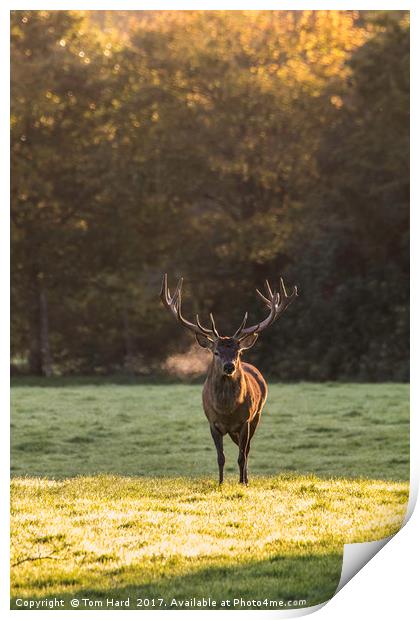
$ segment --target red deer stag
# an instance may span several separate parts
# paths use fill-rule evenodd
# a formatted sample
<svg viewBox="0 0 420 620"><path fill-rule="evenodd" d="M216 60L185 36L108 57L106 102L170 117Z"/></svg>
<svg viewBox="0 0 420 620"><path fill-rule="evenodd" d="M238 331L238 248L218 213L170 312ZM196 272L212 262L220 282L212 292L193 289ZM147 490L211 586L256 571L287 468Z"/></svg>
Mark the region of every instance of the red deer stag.
<svg viewBox="0 0 420 620"><path fill-rule="evenodd" d="M239 483L248 484L247 464L251 440L258 425L263 407L267 397L267 384L259 370L250 364L241 361L241 353L254 345L260 333L275 322L297 296L297 286L289 296L281 277L279 292L273 292L268 282L265 282L266 296L257 289L258 294L269 309L269 314L262 322L246 327L248 313L246 313L240 326L232 337L219 336L213 317L210 313L211 329L202 326L197 314L195 324L184 318L181 312L181 300L183 277L179 280L172 296L169 290L165 273L160 296L162 302L180 323L195 334L198 344L212 352L213 356L203 388L203 408L210 425L210 429L217 452L217 459L219 470L219 483L223 483L223 472L225 461L223 449L223 438L227 433L239 448L238 462L240 474Z"/></svg>

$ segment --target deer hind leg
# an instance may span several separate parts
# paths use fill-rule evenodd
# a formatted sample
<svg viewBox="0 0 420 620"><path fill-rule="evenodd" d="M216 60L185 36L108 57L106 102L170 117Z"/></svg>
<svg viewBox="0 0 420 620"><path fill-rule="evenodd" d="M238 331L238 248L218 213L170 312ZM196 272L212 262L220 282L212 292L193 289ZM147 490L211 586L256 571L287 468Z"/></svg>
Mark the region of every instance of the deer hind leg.
<svg viewBox="0 0 420 620"><path fill-rule="evenodd" d="M248 483L247 461L249 452L250 438L250 427L249 422L243 425L239 434L239 454L238 459L239 471L240 475L239 482L247 485Z"/></svg>
<svg viewBox="0 0 420 620"><path fill-rule="evenodd" d="M238 444L240 448L238 462L240 470L240 482L248 485L248 457L250 450L251 440L254 434L259 422L260 414L257 414L253 419L250 424L246 424L245 427L248 427L248 437L243 456L242 457L241 450L241 436L242 432L246 435L246 429L241 429L241 433L239 435L239 440ZM243 475L241 480L241 463L243 467Z"/></svg>
<svg viewBox="0 0 420 620"><path fill-rule="evenodd" d="M220 432L214 425L210 425L210 429L211 433L217 452L217 459L219 471L219 484L223 483L224 470L225 458L223 450L223 436Z"/></svg>

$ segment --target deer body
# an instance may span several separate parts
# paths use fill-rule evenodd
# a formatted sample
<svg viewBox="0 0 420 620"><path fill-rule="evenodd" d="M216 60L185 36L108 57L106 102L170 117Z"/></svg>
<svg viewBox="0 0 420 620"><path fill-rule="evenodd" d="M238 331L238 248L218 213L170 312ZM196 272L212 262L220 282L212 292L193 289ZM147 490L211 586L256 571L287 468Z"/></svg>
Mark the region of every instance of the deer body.
<svg viewBox="0 0 420 620"><path fill-rule="evenodd" d="M209 423L215 425L223 435L237 433L242 425L246 422L250 423L261 411L267 396L267 384L259 371L253 366L241 362L235 377L229 377L218 373L211 363L203 389L203 407Z"/></svg>
<svg viewBox="0 0 420 620"><path fill-rule="evenodd" d="M181 313L181 301L182 279L180 279L172 297L167 286L167 278L165 274L162 287L161 298L163 303L184 327L194 332L198 343L211 352L213 356L203 388L203 407L210 426L210 430L217 452L217 459L219 470L219 483L223 482L225 458L223 450L223 438L227 433L239 448L238 463L241 483L248 484L247 464L251 440L258 425L263 407L267 397L268 387L262 375L257 368L241 360L241 353L254 345L260 332L273 323L298 294L295 286L292 295L287 295L282 278L280 281L280 293L273 293L267 281L266 284L267 297L257 292L271 311L264 321L250 327L245 327L247 319L247 312L241 325L232 337L219 336L213 317L210 313L212 328L208 329L202 326L197 315L195 324L186 320Z"/></svg>
<svg viewBox="0 0 420 620"><path fill-rule="evenodd" d="M240 361L234 377L229 377L218 373L214 363L211 364L203 389L203 408L210 425L210 429L217 451L219 470L219 483L223 483L223 471L225 460L223 449L223 438L227 433L239 448L239 455L238 462L240 470L240 482L247 484L247 458L249 453L251 440L258 425L263 407L267 397L267 385L261 373L253 366Z"/></svg>

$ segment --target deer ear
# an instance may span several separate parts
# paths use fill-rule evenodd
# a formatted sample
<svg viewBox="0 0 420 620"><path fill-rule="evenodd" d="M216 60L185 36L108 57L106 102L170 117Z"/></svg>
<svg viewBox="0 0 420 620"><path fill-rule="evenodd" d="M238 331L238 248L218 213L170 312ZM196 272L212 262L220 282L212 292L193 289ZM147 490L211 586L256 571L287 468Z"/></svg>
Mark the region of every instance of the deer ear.
<svg viewBox="0 0 420 620"><path fill-rule="evenodd" d="M196 334L196 339L199 345L204 348L212 349L214 344L212 340L203 334Z"/></svg>
<svg viewBox="0 0 420 620"><path fill-rule="evenodd" d="M252 347L255 343L258 338L258 333L253 333L239 341L239 345L240 351L248 349Z"/></svg>

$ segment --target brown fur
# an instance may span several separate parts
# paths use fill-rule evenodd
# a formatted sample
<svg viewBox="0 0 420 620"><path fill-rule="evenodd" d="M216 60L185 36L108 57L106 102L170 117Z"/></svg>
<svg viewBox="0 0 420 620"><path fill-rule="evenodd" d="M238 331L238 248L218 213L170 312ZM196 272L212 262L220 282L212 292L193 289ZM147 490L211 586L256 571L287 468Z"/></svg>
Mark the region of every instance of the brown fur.
<svg viewBox="0 0 420 620"><path fill-rule="evenodd" d="M267 397L268 387L260 371L250 364L241 361L239 343L233 341L229 355L222 349L228 339L220 338L214 347L222 352L218 355L221 359L220 363L213 357L203 389L203 406L218 453L219 475L219 482L223 481L224 456L223 451L223 436L228 434L234 442L238 445L240 450L238 462L240 470L240 482L247 484L248 480L247 471L247 463L251 440L258 425L263 407ZM235 363L235 372L230 376L223 374L222 365L227 359Z"/></svg>
<svg viewBox="0 0 420 620"><path fill-rule="evenodd" d="M212 352L213 357L203 389L203 407L210 425L210 430L216 447L219 470L219 482L223 483L223 472L225 460L223 449L223 438L227 433L239 447L239 457L240 483L248 484L247 463L251 440L259 423L261 412L267 397L267 384L259 371L254 366L242 362L240 358L242 351L252 347L262 331L274 323L298 295L298 291L295 285L290 296L287 292L282 278L277 292L271 288L269 282L265 281L266 296L257 290L258 295L269 309L269 314L265 319L254 325L246 327L248 313L245 313L243 320L233 337L219 336L212 313L210 314L211 330L202 326L197 315L195 324L184 318L181 312L181 297L183 278L179 279L173 295L169 292L167 274L164 274L160 296L163 304L183 326L194 333L199 344Z"/></svg>

